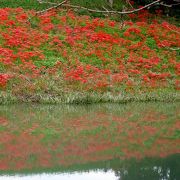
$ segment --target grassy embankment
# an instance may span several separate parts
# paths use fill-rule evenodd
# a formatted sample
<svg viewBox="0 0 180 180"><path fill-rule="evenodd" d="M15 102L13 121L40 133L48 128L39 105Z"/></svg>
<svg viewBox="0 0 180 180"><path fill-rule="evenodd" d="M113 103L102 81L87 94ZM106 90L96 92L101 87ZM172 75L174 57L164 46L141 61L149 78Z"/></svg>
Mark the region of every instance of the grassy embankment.
<svg viewBox="0 0 180 180"><path fill-rule="evenodd" d="M28 102L65 103L115 102L142 101L180 101L179 87L179 82L180 64L178 60L180 40L179 28L162 20L160 17L154 17L146 11L140 12L138 14L131 16L132 20L127 21L122 24L109 19L92 18L88 16L79 16L70 11L68 11L62 9L57 12L50 12L38 17L34 15L34 11L30 11L21 9L1 9L0 38L0 84L1 88L0 97L0 104L23 101ZM13 7L22 6L26 9L30 7L38 7L38 9L44 9L48 5L37 6L35 1L25 3L21 1L14 3L2 0L1 7ZM27 18L31 18L29 22Z"/></svg>

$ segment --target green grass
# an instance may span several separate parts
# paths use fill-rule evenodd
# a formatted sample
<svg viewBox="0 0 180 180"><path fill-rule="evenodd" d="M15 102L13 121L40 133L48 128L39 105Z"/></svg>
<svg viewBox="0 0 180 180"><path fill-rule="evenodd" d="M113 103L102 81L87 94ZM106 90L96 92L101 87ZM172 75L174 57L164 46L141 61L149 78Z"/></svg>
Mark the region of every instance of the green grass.
<svg viewBox="0 0 180 180"><path fill-rule="evenodd" d="M11 8L16 8L21 7L25 9L30 9L41 10L48 7L46 4L44 4L40 5L36 0L0 0L0 7L2 8L6 7Z"/></svg>
<svg viewBox="0 0 180 180"><path fill-rule="evenodd" d="M156 46L156 42L152 37L148 37L146 41L147 46L152 49L158 49L157 44Z"/></svg>
<svg viewBox="0 0 180 180"><path fill-rule="evenodd" d="M14 8L21 7L25 9L30 9L41 10L51 6L52 5L44 4L40 4L36 1L38 0L0 0L0 6L1 8L5 7L9 7ZM74 0L70 0L71 3L75 5L86 6L84 7L95 8L101 8L102 10L102 6L108 7L108 4L106 0ZM122 9L122 7L124 4L123 2L115 1L114 7L117 9ZM48 0L48 2L52 2L57 3L55 2L59 3L63 1L61 0ZM82 13L85 12L81 10L80 12ZM94 15L99 15L95 13L94 13ZM85 13L87 13L86 11Z"/></svg>

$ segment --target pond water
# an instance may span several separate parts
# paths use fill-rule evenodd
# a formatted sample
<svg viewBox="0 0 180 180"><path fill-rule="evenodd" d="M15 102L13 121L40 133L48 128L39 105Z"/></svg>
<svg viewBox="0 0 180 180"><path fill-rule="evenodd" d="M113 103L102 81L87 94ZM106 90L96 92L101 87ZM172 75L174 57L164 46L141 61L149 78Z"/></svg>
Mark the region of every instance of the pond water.
<svg viewBox="0 0 180 180"><path fill-rule="evenodd" d="M24 104L0 106L0 180L19 180L40 179L44 180L49 179L55 180L63 179L88 180L93 179L114 180L118 179L123 180L139 180L143 179L150 180L180 180L180 103L157 103L140 103L118 104L75 105L50 105Z"/></svg>

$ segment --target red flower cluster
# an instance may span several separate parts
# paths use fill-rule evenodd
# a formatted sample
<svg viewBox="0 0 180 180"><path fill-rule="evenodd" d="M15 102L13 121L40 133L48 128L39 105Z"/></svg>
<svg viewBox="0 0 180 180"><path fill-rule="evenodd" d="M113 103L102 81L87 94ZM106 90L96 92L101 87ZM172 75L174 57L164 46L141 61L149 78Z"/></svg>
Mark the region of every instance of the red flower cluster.
<svg viewBox="0 0 180 180"><path fill-rule="evenodd" d="M5 87L8 81L11 77L7 74L0 74L0 87Z"/></svg>

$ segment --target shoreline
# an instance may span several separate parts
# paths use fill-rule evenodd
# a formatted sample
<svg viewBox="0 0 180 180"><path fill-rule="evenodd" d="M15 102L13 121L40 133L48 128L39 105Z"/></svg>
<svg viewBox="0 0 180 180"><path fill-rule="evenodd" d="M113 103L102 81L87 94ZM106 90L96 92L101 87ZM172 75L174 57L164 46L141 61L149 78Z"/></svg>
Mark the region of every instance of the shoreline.
<svg viewBox="0 0 180 180"><path fill-rule="evenodd" d="M4 92L0 92L0 105L12 104L17 103L28 103L49 104L81 104L112 103L118 103L141 102L151 102L155 101L160 102L179 102L180 100L180 94L178 91L170 92L166 92L162 91L157 91L138 94L138 93L134 94L128 93L122 93L118 95L114 95L110 92L101 93L93 92L78 92L64 93L56 95L48 94L38 94L15 96L10 93Z"/></svg>

